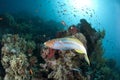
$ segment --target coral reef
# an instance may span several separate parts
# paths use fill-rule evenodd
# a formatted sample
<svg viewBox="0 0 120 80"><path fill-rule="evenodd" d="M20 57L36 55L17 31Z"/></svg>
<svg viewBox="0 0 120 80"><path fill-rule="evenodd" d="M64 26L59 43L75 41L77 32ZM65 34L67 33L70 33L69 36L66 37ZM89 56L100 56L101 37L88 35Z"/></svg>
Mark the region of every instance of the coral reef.
<svg viewBox="0 0 120 80"><path fill-rule="evenodd" d="M81 70L79 70L79 66L82 65L82 62L79 60L83 59L76 53L71 52L73 51L63 51L65 52L56 51L53 57L51 58L44 57L50 55L49 49L48 48L44 48L42 52L41 51L43 59L45 60L45 64L40 64L43 68L44 69L48 71L51 70L48 75L48 79L61 80L75 80L73 79L80 80L86 80L87 78L88 77L84 77L82 74Z"/></svg>
<svg viewBox="0 0 120 80"><path fill-rule="evenodd" d="M105 35L105 30L100 31L99 29L98 31L91 27L91 26L85 19L81 19L79 24L77 26L73 25L69 27L67 31L62 31L57 33L56 37L58 38L65 37L75 37L77 38L83 43L87 50L91 63L91 65L90 66L86 65L86 64L84 60L82 55L78 55L74 50L70 51L66 51L52 50L51 52L49 48L43 48L41 54L46 63L43 65L42 63L43 68L48 71L52 69L53 70L49 72L48 76L50 79L61 80L75 80L73 79L80 80L105 80L112 79L119 80L119 75L116 71L115 63L114 60L108 60L103 57L104 51L102 44L102 41ZM111 72L117 73L117 75L115 75ZM52 57L51 58L47 58L52 55ZM112 64L113 66L113 67L111 66ZM68 74L69 76L69 77L67 76ZM73 29L75 30L72 30ZM110 76L111 75L113 76ZM75 77L76 76L78 77Z"/></svg>
<svg viewBox="0 0 120 80"><path fill-rule="evenodd" d="M56 80L76 80L74 79L79 80L86 80L90 77L87 77L91 75L88 74L83 72L81 68L80 70L80 66L84 66L82 67L89 66L85 63L82 53L81 55L75 52L74 50L66 51L52 50L51 52L51 49L45 47L41 49L43 50L42 51L41 53L42 57L45 61L45 64L41 64L41 65L45 70L49 71L49 69L53 70L48 74L48 78ZM67 32L66 34L70 36L68 37L73 37L78 38L82 43L83 41L84 46L88 47L86 45L87 42L85 36L81 33L77 33L75 34L74 32L74 36L72 33L71 35L71 31L69 32L70 31L65 31ZM52 57L49 58L49 55L50 57L52 53ZM59 32L60 34L62 33L60 32ZM68 30L70 30L69 28ZM76 32L76 30L74 31Z"/></svg>
<svg viewBox="0 0 120 80"><path fill-rule="evenodd" d="M1 41L0 48L1 49L0 56L0 61L1 59L0 68L0 79L9 80L120 80L120 69L116 66L116 62L112 59L107 59L103 57L104 53L104 49L102 45L102 40L104 39L105 33L106 35L105 30L97 30L93 28L91 24L86 21L88 20L82 19L81 19L79 23L77 25L73 25L69 26L68 30L64 30L64 26L62 24L55 21L49 21L45 22L44 20L37 16L34 16L30 14L0 14L1 19L3 20L0 20L0 43ZM75 50L65 51L56 50L43 46L43 42L53 38L61 38L64 37L74 37L80 40L84 45L87 51L89 59L90 59L90 66L86 63L83 57L83 55L78 54ZM11 34L15 34L16 35L11 35ZM5 72L4 74L4 70L5 68Z"/></svg>
<svg viewBox="0 0 120 80"><path fill-rule="evenodd" d="M1 50L2 59L1 61L6 73L5 78L4 76L4 80L30 80L30 77L29 70L27 69L29 66L28 60L26 55L24 54L28 51L27 50L31 49L31 51L35 48L30 44L33 44L33 42L28 42L24 40L26 39L21 38L16 34L17 35L5 34L7 35L3 35L2 42L3 46Z"/></svg>

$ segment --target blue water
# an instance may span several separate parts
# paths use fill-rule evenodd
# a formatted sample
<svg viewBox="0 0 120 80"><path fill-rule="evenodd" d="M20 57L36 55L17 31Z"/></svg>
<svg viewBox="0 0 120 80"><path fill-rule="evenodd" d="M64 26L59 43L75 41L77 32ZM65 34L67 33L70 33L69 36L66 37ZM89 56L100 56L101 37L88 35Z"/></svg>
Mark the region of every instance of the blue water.
<svg viewBox="0 0 120 80"><path fill-rule="evenodd" d="M98 30L99 29L105 29L106 33L105 40L104 38L103 44L105 51L104 57L108 58L112 58L116 60L119 66L120 48L120 37L119 39L120 31L119 25L120 27L120 1L118 0L97 0L10 0L0 0L0 13L15 13L22 12L26 11L35 15L37 15L41 17L45 20L47 21L50 20L54 20L58 22L64 21L68 26L72 24L77 24L81 18L85 18L88 22L92 24L92 28L93 27ZM83 1L86 1L86 3L83 3ZM64 28L67 29L67 27Z"/></svg>

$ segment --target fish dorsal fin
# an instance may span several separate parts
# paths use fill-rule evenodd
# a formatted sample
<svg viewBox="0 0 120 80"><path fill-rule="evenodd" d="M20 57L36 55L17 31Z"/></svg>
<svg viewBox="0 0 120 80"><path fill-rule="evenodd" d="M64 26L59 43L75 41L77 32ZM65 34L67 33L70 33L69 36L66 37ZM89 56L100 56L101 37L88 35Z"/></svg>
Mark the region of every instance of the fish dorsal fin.
<svg viewBox="0 0 120 80"><path fill-rule="evenodd" d="M85 53L81 50L77 49L75 49L76 52L80 54L84 54Z"/></svg>

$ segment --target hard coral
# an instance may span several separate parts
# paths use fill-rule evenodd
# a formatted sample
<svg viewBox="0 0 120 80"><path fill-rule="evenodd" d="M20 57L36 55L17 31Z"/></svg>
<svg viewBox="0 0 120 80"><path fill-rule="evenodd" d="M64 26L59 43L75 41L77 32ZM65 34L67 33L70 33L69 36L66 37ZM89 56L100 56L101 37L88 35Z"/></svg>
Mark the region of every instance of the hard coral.
<svg viewBox="0 0 120 80"><path fill-rule="evenodd" d="M6 74L4 78L4 80L28 80L30 79L30 75L28 70L27 69L29 65L27 57L25 54L27 50L27 41L26 43L25 39L19 37L18 35L6 34L7 35L3 35L2 42L4 45L2 48L2 54L1 52L2 56L2 60L1 61L4 68L6 72Z"/></svg>

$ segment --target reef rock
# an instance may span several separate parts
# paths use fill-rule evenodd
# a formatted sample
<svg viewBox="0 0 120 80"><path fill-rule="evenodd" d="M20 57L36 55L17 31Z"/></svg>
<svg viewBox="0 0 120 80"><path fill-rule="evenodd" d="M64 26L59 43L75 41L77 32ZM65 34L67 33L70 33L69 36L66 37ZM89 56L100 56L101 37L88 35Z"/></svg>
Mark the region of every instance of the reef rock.
<svg viewBox="0 0 120 80"><path fill-rule="evenodd" d="M7 35L3 35L2 40L2 42L3 46L1 50L2 58L1 62L5 70L6 74L4 78L4 80L30 80L30 75L28 70L27 69L29 65L27 57L25 54L25 53L27 50L26 42L25 39L21 38L17 35L5 34Z"/></svg>

